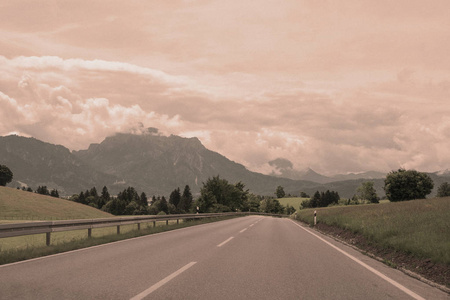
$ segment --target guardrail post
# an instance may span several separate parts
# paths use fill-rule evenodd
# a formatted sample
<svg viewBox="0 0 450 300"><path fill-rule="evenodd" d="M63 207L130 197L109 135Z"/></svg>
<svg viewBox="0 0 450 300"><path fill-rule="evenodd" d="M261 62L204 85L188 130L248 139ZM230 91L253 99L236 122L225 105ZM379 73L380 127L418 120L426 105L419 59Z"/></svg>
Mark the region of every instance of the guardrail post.
<svg viewBox="0 0 450 300"><path fill-rule="evenodd" d="M91 238L92 234L92 228L88 228L88 238Z"/></svg>
<svg viewBox="0 0 450 300"><path fill-rule="evenodd" d="M51 232L47 232L46 235L46 245L49 246L50 246L51 240Z"/></svg>
<svg viewBox="0 0 450 300"><path fill-rule="evenodd" d="M314 227L317 223L317 212L315 209L314 214Z"/></svg>
<svg viewBox="0 0 450 300"><path fill-rule="evenodd" d="M168 226L169 220L166 220L166 226Z"/></svg>
<svg viewBox="0 0 450 300"><path fill-rule="evenodd" d="M138 227L138 230L142 229L141 228L140 224L141 225L140 223L137 223Z"/></svg>
<svg viewBox="0 0 450 300"><path fill-rule="evenodd" d="M156 221L153 221L153 227L156 227Z"/></svg>
<svg viewBox="0 0 450 300"><path fill-rule="evenodd" d="M117 225L117 233L119 236L120 232L120 225Z"/></svg>
<svg viewBox="0 0 450 300"><path fill-rule="evenodd" d="M177 224L179 224L179 219L177 219Z"/></svg>

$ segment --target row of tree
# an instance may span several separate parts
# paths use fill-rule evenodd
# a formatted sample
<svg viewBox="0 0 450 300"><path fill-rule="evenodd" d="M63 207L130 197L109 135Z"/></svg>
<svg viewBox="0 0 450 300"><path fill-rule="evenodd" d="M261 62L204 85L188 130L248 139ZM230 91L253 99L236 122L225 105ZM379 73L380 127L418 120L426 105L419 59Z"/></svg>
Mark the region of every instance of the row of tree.
<svg viewBox="0 0 450 300"><path fill-rule="evenodd" d="M226 212L243 211L260 212L280 214L291 214L295 212L295 208L291 206L284 207L277 199L251 194L242 182L232 184L218 176L207 179L200 191L200 196L194 201L189 185L186 185L182 193L179 187L175 189L171 192L168 200L163 196L154 196L149 200L144 192L139 194L132 186L127 188L114 197L110 196L107 187L103 187L101 194L99 195L95 187L80 193L72 196L70 200L100 209L115 215L175 214L192 213Z"/></svg>
<svg viewBox="0 0 450 300"><path fill-rule="evenodd" d="M301 206L303 208L307 208L326 207L332 205L336 205L339 203L340 197L338 193L339 192L331 191L327 190L326 192L322 192L316 191L312 198L311 199L302 201Z"/></svg>

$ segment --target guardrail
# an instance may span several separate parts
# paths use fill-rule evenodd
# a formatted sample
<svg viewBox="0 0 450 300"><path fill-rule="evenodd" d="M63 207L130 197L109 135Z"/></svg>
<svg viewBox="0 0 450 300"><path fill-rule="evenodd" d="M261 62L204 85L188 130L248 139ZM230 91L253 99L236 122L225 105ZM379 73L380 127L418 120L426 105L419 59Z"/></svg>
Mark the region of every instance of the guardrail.
<svg viewBox="0 0 450 300"><path fill-rule="evenodd" d="M120 234L120 226L123 225L138 224L138 230L140 230L140 224L153 222L153 226L155 227L157 221L166 221L167 226L170 220L177 220L178 225L179 220L188 219L196 219L229 216L262 215L268 216L283 217L283 215L260 213L252 213L236 212L234 213L219 213L189 214L165 215L157 216L153 215L149 216L139 216L121 217L94 219L63 220L57 221L44 221L24 223L0 224L0 238L1 238L39 234L46 233L46 245L50 246L51 234L53 232L57 232L87 229L88 231L88 237L91 237L92 231L93 228L112 227L117 225L117 234Z"/></svg>

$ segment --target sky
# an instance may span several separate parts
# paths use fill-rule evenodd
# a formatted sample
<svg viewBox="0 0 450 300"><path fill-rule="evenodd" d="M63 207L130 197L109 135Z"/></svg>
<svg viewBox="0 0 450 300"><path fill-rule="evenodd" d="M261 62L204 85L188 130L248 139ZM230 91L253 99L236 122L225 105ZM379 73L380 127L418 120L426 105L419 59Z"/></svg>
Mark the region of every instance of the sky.
<svg viewBox="0 0 450 300"><path fill-rule="evenodd" d="M326 175L373 170L385 172L402 168L431 172L450 168L450 0L347 0L343 1L321 0L210 0L119 1L107 0L0 0L0 136L15 134L63 145L72 150L86 149L91 143L97 143L116 132L139 132L148 127L156 127L163 134L199 138L204 145L251 170L267 174L278 171L273 161L283 161L297 170L309 168Z"/></svg>

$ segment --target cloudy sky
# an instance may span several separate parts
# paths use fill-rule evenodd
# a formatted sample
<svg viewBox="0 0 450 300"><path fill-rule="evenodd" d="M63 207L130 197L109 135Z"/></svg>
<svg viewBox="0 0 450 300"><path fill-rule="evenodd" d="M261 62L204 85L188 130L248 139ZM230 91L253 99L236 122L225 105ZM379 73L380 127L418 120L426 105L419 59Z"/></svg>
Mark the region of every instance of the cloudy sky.
<svg viewBox="0 0 450 300"><path fill-rule="evenodd" d="M205 146L243 164L251 170L268 173L272 167L267 163L277 158L287 159L299 170L310 167L325 175L373 170L386 172L401 167L427 171L450 169L450 0L347 0L343 1L321 0L199 0L129 1L1 0L0 5L0 135L19 134L63 145L73 150L83 149L113 133L135 131L142 127L156 127L163 133L199 138Z"/></svg>

